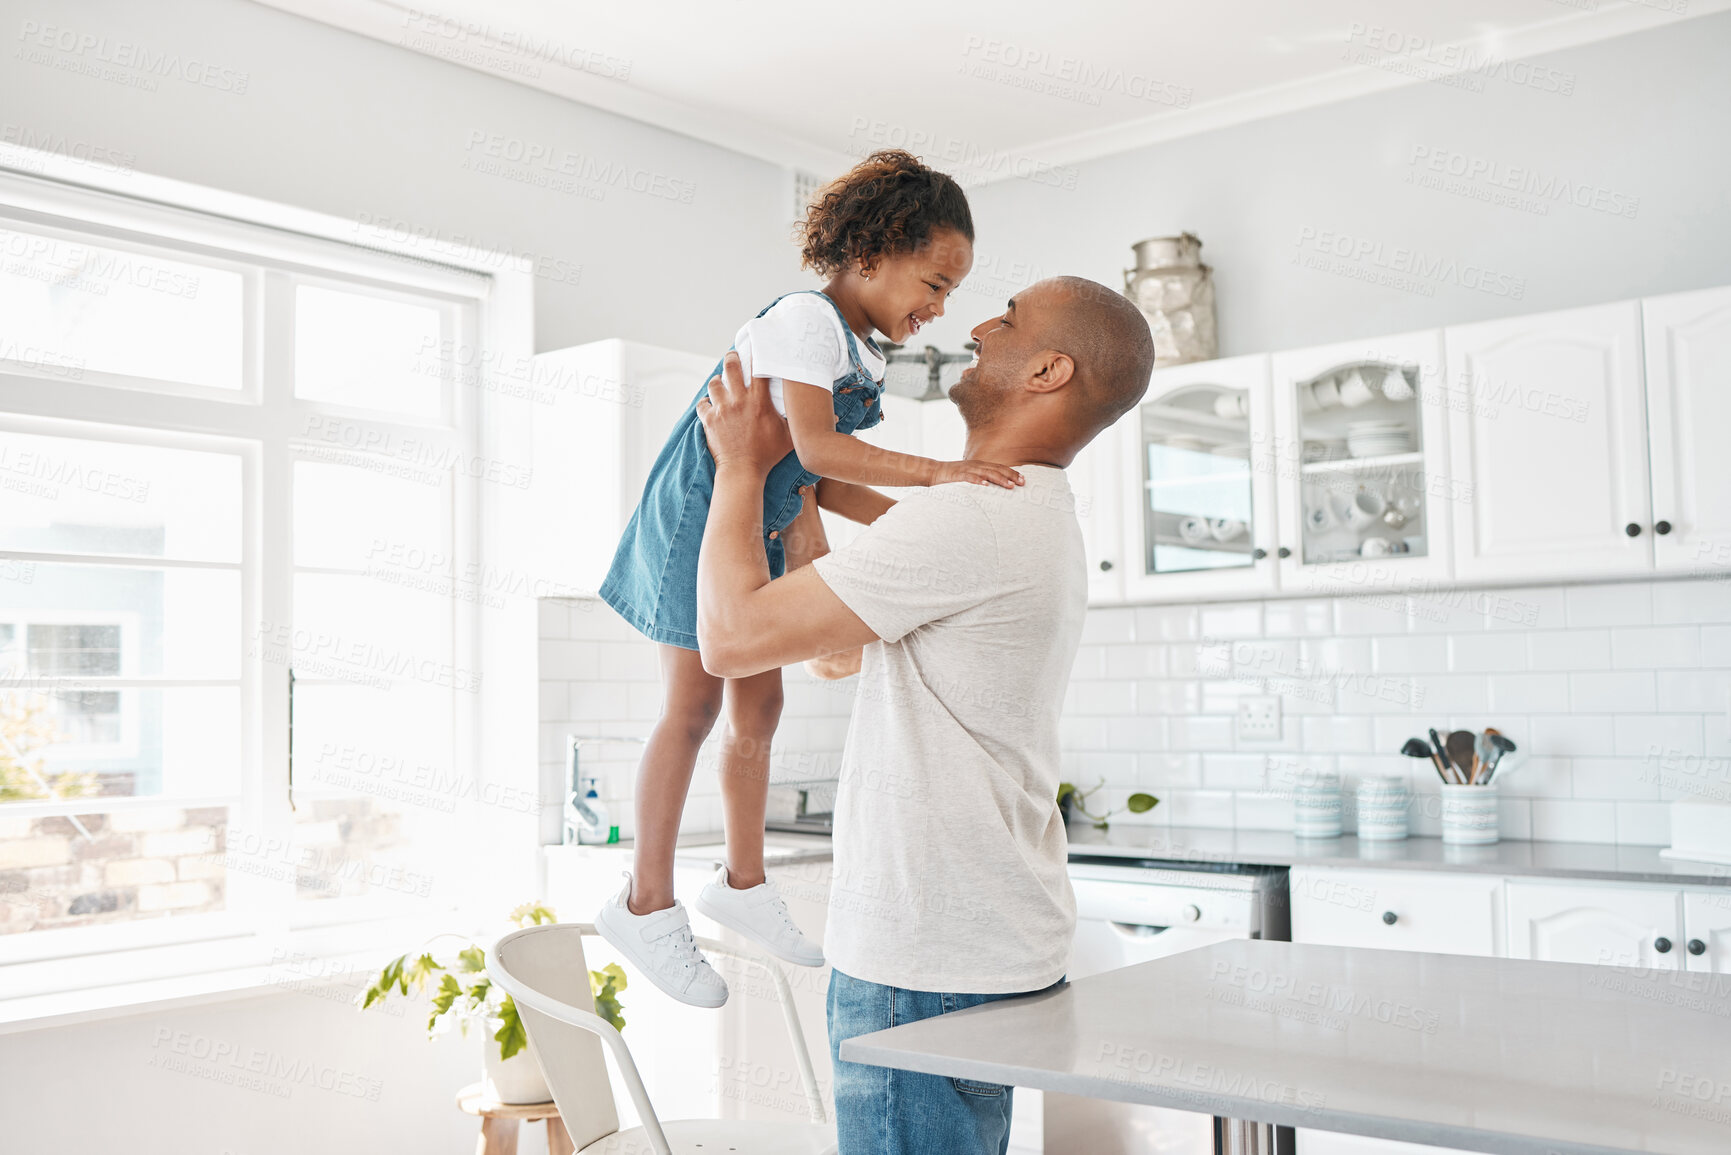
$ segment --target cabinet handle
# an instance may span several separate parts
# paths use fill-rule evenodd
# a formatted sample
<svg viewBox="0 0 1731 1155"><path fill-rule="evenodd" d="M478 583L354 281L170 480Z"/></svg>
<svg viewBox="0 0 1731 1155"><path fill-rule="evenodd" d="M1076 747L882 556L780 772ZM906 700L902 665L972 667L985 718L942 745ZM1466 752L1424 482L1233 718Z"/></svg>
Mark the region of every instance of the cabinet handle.
<svg viewBox="0 0 1731 1155"><path fill-rule="evenodd" d="M1671 531L1672 527L1671 523L1665 520L1660 520L1654 524L1654 532L1659 535L1668 535Z"/></svg>
<svg viewBox="0 0 1731 1155"><path fill-rule="evenodd" d="M1384 924L1392 926L1398 921L1398 916L1393 911L1386 911L1381 915L1381 919Z"/></svg>
<svg viewBox="0 0 1731 1155"><path fill-rule="evenodd" d="M1687 949L1690 954L1698 957L1706 952L1706 945L1702 940L1696 939L1691 939L1687 944Z"/></svg>
<svg viewBox="0 0 1731 1155"><path fill-rule="evenodd" d="M1668 953L1672 948L1672 943L1668 938L1660 937L1655 940L1654 945L1655 950L1662 955Z"/></svg>
<svg viewBox="0 0 1731 1155"><path fill-rule="evenodd" d="M1288 559L1291 555L1290 548L1282 546L1278 550L1277 556L1281 559Z"/></svg>
<svg viewBox="0 0 1731 1155"><path fill-rule="evenodd" d="M1265 559L1267 556L1267 551L1260 547L1253 550L1253 559L1259 561Z"/></svg>
<svg viewBox="0 0 1731 1155"><path fill-rule="evenodd" d="M1101 560L1099 564L1099 568L1101 572L1110 572L1113 568L1113 563L1109 560Z"/></svg>
<svg viewBox="0 0 1731 1155"><path fill-rule="evenodd" d="M1640 525L1636 523L1629 523L1625 528L1626 535L1632 538L1640 536L1642 531Z"/></svg>

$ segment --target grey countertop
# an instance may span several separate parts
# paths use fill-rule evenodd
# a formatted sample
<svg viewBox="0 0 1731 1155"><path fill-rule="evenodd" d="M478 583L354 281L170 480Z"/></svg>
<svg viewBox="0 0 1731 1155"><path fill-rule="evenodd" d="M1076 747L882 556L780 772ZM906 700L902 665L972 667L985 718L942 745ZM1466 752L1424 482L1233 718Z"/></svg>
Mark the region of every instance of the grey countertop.
<svg viewBox="0 0 1731 1155"><path fill-rule="evenodd" d="M1712 975L1236 940L1081 979L1047 994L995 1003L846 1040L840 1057L851 1061L1272 1123L1509 1155L1721 1155L1731 1149L1731 988Z"/></svg>
<svg viewBox="0 0 1731 1155"><path fill-rule="evenodd" d="M1487 846L1447 846L1437 837L1415 837L1393 842L1363 841L1349 835L1331 839L1299 839L1289 832L1118 825L1101 832L1090 825L1072 824L1068 829L1071 856L1088 855L1190 862L1283 866L1300 865L1499 874L1701 886L1731 886L1731 867L1662 857L1657 848L1583 843L1504 841Z"/></svg>

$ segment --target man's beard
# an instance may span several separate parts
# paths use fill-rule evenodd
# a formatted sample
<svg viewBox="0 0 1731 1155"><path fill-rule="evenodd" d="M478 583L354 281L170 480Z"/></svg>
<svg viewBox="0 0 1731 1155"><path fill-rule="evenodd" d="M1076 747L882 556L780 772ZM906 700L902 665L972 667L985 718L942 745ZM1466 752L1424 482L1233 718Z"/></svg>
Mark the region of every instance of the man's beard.
<svg viewBox="0 0 1731 1155"><path fill-rule="evenodd" d="M1002 395L985 376L986 370L984 364L971 367L950 391L950 399L956 406L966 425L971 429L981 428L1001 409Z"/></svg>

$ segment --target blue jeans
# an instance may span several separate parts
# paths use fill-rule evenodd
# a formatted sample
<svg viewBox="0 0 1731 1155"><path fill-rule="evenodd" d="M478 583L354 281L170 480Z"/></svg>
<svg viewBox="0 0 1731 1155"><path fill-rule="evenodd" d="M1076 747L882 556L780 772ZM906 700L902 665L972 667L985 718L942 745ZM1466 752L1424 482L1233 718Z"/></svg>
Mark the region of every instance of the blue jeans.
<svg viewBox="0 0 1731 1155"><path fill-rule="evenodd" d="M843 1061L838 1054L842 1040L1019 995L924 992L879 985L832 970L828 991L827 1018L834 1072L834 1096L841 1155L1004 1155L1008 1145L1013 1089L1008 1086Z"/></svg>

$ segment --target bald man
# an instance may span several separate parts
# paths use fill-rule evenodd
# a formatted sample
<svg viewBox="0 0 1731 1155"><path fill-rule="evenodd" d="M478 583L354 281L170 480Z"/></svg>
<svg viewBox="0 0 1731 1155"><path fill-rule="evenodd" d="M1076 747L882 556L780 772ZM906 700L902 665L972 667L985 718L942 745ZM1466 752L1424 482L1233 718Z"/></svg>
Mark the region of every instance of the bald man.
<svg viewBox="0 0 1731 1155"><path fill-rule="evenodd" d="M704 664L711 674L732 678L864 647L858 693L846 744L835 811L834 876L824 949L832 968L828 1012L841 1155L1003 1152L1008 1144L1011 1088L840 1061L839 1044L846 1038L1055 985L1062 980L1076 921L1064 829L1055 799L1059 778L1058 718L1082 628L1087 584L1083 543L1065 470L1080 449L1137 403L1148 385L1155 353L1146 320L1124 297L1092 281L1069 277L1044 280L1016 296L1001 315L972 329L979 351L950 394L968 428L965 457L1016 465L1024 483L1013 489L959 483L935 486L897 503L857 486L824 502L872 523L853 543L771 583L761 541L761 492L768 470L790 450L789 438L763 387L746 388L733 355L700 411L716 466L714 497L699 563L697 635Z"/></svg>

